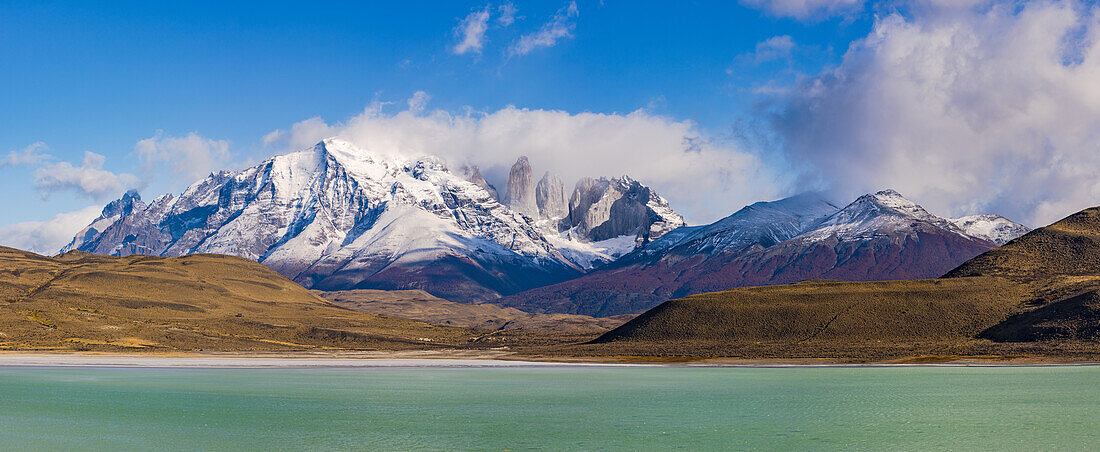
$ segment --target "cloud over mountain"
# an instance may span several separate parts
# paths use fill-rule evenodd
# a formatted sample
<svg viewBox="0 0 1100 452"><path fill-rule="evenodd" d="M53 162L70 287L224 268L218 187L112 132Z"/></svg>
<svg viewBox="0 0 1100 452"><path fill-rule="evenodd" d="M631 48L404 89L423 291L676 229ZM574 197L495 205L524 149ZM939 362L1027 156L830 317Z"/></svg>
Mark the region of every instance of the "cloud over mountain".
<svg viewBox="0 0 1100 452"><path fill-rule="evenodd" d="M877 18L872 33L852 45L839 65L799 84L774 122L792 161L808 165L809 181L825 184L845 196L889 185L923 201L931 210L956 215L990 211L1021 219L1032 226L1045 224L1100 201L1100 84L1100 23L1096 8L1074 1L1027 2L997 2L974 7L944 6L937 2L920 2L909 16L893 14Z"/></svg>
<svg viewBox="0 0 1100 452"><path fill-rule="evenodd" d="M117 174L103 168L106 158L102 155L91 152L85 151L83 160L80 166L76 166L68 162L63 161L43 164L34 171L34 186L45 197L55 192L69 190L73 191L82 196L95 200L100 200L117 195L127 189L136 187L139 183L139 179L135 176L130 174Z"/></svg>
<svg viewBox="0 0 1100 452"><path fill-rule="evenodd" d="M460 113L411 109L393 113L384 112L380 104L374 104L358 115L344 122L330 125L317 117L296 123L288 132L274 132L267 141L273 151L306 148L324 137L336 136L346 139L373 153L413 155L438 155L454 165L471 164L480 166L490 182L502 186L506 172L520 154L528 156L534 169L559 174L568 188L581 177L616 176L627 174L656 189L693 223L712 221L751 202L780 194L780 183L757 156L731 145L716 141L702 132L690 121L679 121L640 110L626 114L570 113L562 111L508 107L492 112L469 111Z"/></svg>
<svg viewBox="0 0 1100 452"><path fill-rule="evenodd" d="M193 132L181 137L166 135L158 131L154 136L138 141L133 149L147 170L158 164L164 164L170 166L175 173L187 178L188 182L202 177L212 171L223 169L230 159L229 142L225 140L215 140L203 137Z"/></svg>
<svg viewBox="0 0 1100 452"><path fill-rule="evenodd" d="M92 205L76 211L58 214L46 221L35 221L23 222L0 227L0 245L26 250L47 255L52 255L71 240L74 235L99 215L102 205Z"/></svg>

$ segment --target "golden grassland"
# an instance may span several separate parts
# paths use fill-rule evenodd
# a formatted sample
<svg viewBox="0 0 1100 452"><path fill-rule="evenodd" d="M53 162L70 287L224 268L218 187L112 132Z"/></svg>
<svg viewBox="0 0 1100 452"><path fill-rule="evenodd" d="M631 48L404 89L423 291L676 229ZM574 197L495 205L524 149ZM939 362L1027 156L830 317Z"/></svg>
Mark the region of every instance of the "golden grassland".
<svg viewBox="0 0 1100 452"><path fill-rule="evenodd" d="M635 316L629 315L599 318L581 315L563 314L543 314L526 312L514 308L488 304L469 304L452 302L434 296L422 290L378 290L360 289L339 291L314 291L317 295L338 306L353 310L419 320L439 325L492 330L526 330L571 331L578 330L605 331L619 326Z"/></svg>
<svg viewBox="0 0 1100 452"><path fill-rule="evenodd" d="M442 327L416 321L351 311L336 307L263 266L245 259L214 255L196 255L174 258L135 256L120 258L71 253L53 258L8 248L0 248L0 349L69 350L260 350L333 348L337 349L395 349L434 348L463 345L484 333L475 330Z"/></svg>
<svg viewBox="0 0 1100 452"><path fill-rule="evenodd" d="M645 356L715 356L757 358L830 358L850 361L912 359L922 356L941 357L991 356L1050 357L1067 360L1100 360L1100 208L1089 208L1043 229L1039 229L971 260L939 279L871 282L811 281L788 285L744 288L692 296L664 303L594 341L590 352Z"/></svg>
<svg viewBox="0 0 1100 452"><path fill-rule="evenodd" d="M741 288L671 300L610 331L621 320L531 314L494 306L458 305L419 291L348 291L323 294L329 302L255 262L230 256L196 255L174 258L135 256L118 258L75 253L51 257L0 247L0 350L77 351L165 353L222 352L245 353L355 353L359 351L421 352L564 361L680 362L837 363L891 362L895 363L1100 361L1100 210L1093 207L967 262L941 279L868 282L810 281L786 285Z"/></svg>

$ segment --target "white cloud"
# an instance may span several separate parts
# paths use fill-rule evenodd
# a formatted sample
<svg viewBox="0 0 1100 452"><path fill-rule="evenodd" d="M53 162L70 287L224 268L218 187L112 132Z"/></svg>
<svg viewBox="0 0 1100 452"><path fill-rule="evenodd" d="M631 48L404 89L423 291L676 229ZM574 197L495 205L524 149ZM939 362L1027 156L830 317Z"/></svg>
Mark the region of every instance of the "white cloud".
<svg viewBox="0 0 1100 452"><path fill-rule="evenodd" d="M617 176L627 174L653 187L693 223L713 221L751 202L775 197L780 191L779 184L754 155L715 141L704 135L691 121L676 121L639 110L628 114L571 113L551 110L535 110L509 107L490 113L472 112L454 113L437 110L425 114L409 110L388 114L373 104L365 112L342 123L329 126L316 117L295 125L284 139L289 143L314 143L327 136L341 136L375 154L408 156L435 155L445 159L453 168L463 164L477 164L492 183L503 187L508 169L520 155L528 155L538 178L546 170L558 173L570 186L581 177Z"/></svg>
<svg viewBox="0 0 1100 452"><path fill-rule="evenodd" d="M779 17L789 17L801 20L808 20L823 19L857 10L862 7L864 0L741 0L742 4L754 8L763 10L772 15Z"/></svg>
<svg viewBox="0 0 1100 452"><path fill-rule="evenodd" d="M775 123L794 161L807 164L814 176L846 196L890 186L941 214L998 213L1034 226L1045 225L1077 210L1100 203L1100 19L1096 10L1072 0L1021 4L1006 2L969 9L952 8L950 15L928 3L926 12L907 18L895 14L877 20L870 35L852 45L840 66L799 85Z"/></svg>
<svg viewBox="0 0 1100 452"><path fill-rule="evenodd" d="M52 157L44 151L49 148L42 142L37 142L17 151L10 151L7 155L0 158L0 167L21 165L28 164L37 164Z"/></svg>
<svg viewBox="0 0 1100 452"><path fill-rule="evenodd" d="M281 130L277 129L265 135L262 138L262 143L265 147L278 142L284 138L286 133Z"/></svg>
<svg viewBox="0 0 1100 452"><path fill-rule="evenodd" d="M78 232L97 218L103 207L94 205L76 211L59 214L48 220L39 222L24 222L0 227L0 244L11 247L46 255L56 254L63 246L67 245Z"/></svg>
<svg viewBox="0 0 1100 452"><path fill-rule="evenodd" d="M515 21L518 10L513 3L504 3L498 7L499 14L497 18L497 22L500 26L505 27L512 25Z"/></svg>
<svg viewBox="0 0 1100 452"><path fill-rule="evenodd" d="M765 62L788 57L795 48L796 44L791 36L787 35L781 35L772 37L757 43L753 52L739 56L739 59L750 62L754 64L760 64Z"/></svg>
<svg viewBox="0 0 1100 452"><path fill-rule="evenodd" d="M480 53L485 42L485 33L488 27L488 22L490 15L488 5L480 10L475 10L465 17L454 30L454 34L458 38L458 42L453 46L452 50L455 54Z"/></svg>
<svg viewBox="0 0 1100 452"><path fill-rule="evenodd" d="M553 47L562 39L572 37L572 31L575 27L575 23L571 20L580 15L575 0L571 2L560 10L536 32L523 35L508 50L508 56L525 55L541 47Z"/></svg>
<svg viewBox="0 0 1100 452"><path fill-rule="evenodd" d="M103 169L105 157L98 154L86 151L81 166L75 166L67 162L52 163L43 165L34 171L34 185L44 197L57 191L72 190L83 196L96 200L101 200L107 197L114 196L138 185L138 177L128 174L116 174Z"/></svg>
<svg viewBox="0 0 1100 452"><path fill-rule="evenodd" d="M294 124L289 131L276 130L264 136L263 146L279 151L296 151L311 148L322 139L337 134L337 127L329 126L321 117L312 117Z"/></svg>
<svg viewBox="0 0 1100 452"><path fill-rule="evenodd" d="M408 99L407 103L409 111L413 113L419 113L424 111L431 96L424 91L416 91L413 96Z"/></svg>
<svg viewBox="0 0 1100 452"><path fill-rule="evenodd" d="M168 164L176 174L185 177L188 182L205 176L214 171L223 169L231 158L228 141L208 139L193 133L180 137L168 136L159 131L154 136L138 141L134 147L134 151L148 172L157 164ZM270 137L264 136L265 141Z"/></svg>

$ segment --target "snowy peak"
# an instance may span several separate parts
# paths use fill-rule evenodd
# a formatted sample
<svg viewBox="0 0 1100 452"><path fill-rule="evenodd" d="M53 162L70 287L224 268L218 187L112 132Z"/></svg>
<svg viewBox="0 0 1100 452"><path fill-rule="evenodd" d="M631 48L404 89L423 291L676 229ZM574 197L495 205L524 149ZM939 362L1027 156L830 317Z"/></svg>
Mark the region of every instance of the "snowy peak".
<svg viewBox="0 0 1100 452"><path fill-rule="evenodd" d="M733 214L706 226L679 228L638 251L640 255L651 256L666 253L670 250L683 255L715 253L740 250L755 246L766 248L800 234L826 216L836 213L840 209L817 193L804 193L775 201L754 203L739 210Z"/></svg>
<svg viewBox="0 0 1100 452"><path fill-rule="evenodd" d="M919 229L931 228L965 236L965 233L951 221L931 214L919 205L907 199L895 190L889 189L861 196L838 212L822 220L810 231L800 236L803 241L818 241L834 236L840 241L865 240L877 236L912 235Z"/></svg>
<svg viewBox="0 0 1100 452"><path fill-rule="evenodd" d="M775 201L754 203L715 223L715 228L719 230L731 229L748 225L756 225L780 222L789 223L793 229L803 230L821 219L837 212L839 208L824 198L821 194L811 192L797 195Z"/></svg>
<svg viewBox="0 0 1100 452"><path fill-rule="evenodd" d="M136 190L130 189L119 199L108 203L102 210L100 215L90 224L77 233L69 244L63 247L59 252L63 253L78 249L84 244L93 240L99 234L122 218L131 215L134 211L142 212L146 207Z"/></svg>
<svg viewBox="0 0 1100 452"><path fill-rule="evenodd" d="M851 219L851 220L872 219L876 217L887 215L939 223L946 223L945 219L932 215L921 206L909 200L893 189L886 189L873 194L867 194L860 197L836 215L838 220Z"/></svg>
<svg viewBox="0 0 1100 452"><path fill-rule="evenodd" d="M131 189L124 194L120 199L112 202L105 206L99 218L104 218L116 216L123 216L130 215L135 209L140 210L145 207L139 194L136 190Z"/></svg>
<svg viewBox="0 0 1100 452"><path fill-rule="evenodd" d="M499 200L500 198L499 194L495 187L487 182L482 175L478 166L474 165L464 165L459 168L459 174L463 176L468 181L480 187L485 190L495 199Z"/></svg>
<svg viewBox="0 0 1100 452"><path fill-rule="evenodd" d="M997 215L987 214L985 215L971 215L950 220L968 235L984 239L1002 245L1029 232L1029 228Z"/></svg>

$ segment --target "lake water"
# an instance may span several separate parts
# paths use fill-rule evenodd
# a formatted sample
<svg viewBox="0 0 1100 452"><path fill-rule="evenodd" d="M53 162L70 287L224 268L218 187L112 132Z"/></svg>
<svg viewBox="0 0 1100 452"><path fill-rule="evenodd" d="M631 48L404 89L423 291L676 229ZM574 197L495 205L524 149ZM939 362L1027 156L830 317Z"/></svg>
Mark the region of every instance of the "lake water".
<svg viewBox="0 0 1100 452"><path fill-rule="evenodd" d="M372 450L709 450L728 449L1087 450L1100 446L1100 366L1073 367L705 368L650 367L267 369L0 368L0 449L7 450L286 450L349 449Z"/></svg>

